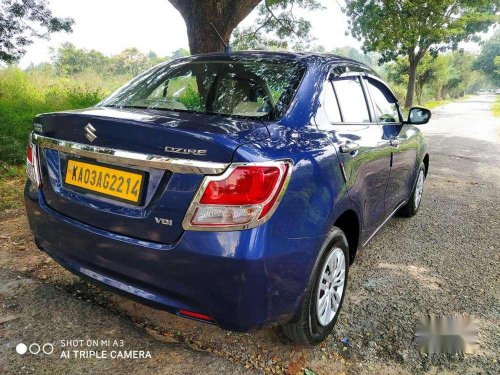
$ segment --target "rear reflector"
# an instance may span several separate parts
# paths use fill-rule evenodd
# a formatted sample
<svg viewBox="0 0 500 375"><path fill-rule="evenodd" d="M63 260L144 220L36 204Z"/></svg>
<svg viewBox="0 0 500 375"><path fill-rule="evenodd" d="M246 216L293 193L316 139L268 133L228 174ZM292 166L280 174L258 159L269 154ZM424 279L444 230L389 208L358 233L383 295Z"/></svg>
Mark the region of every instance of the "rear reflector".
<svg viewBox="0 0 500 375"><path fill-rule="evenodd" d="M210 321L212 322L213 320L210 316L203 314L186 310L181 309L178 311L180 315L206 321Z"/></svg>
<svg viewBox="0 0 500 375"><path fill-rule="evenodd" d="M27 151L26 168L26 173L29 179L40 189L42 185L39 167L39 159L38 150L37 146L33 144L31 138L31 134L28 141Z"/></svg>
<svg viewBox="0 0 500 375"><path fill-rule="evenodd" d="M234 230L251 228L261 224L271 217L285 191L291 172L291 161L277 161L242 165L234 164L221 176L206 176L192 203L184 220L183 227L187 230Z"/></svg>

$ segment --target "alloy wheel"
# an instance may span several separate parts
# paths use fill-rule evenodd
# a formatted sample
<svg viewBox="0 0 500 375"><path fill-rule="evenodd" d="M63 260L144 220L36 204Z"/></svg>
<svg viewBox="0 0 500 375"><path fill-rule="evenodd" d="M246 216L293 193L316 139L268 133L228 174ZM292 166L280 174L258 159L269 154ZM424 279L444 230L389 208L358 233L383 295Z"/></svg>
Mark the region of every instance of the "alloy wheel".
<svg viewBox="0 0 500 375"><path fill-rule="evenodd" d="M421 170L418 177L416 188L415 187L414 206L415 210L419 207L421 200L423 192L424 182L424 172L425 171Z"/></svg>
<svg viewBox="0 0 500 375"><path fill-rule="evenodd" d="M316 313L318 321L321 326L327 326L334 318L338 311L344 290L346 271L346 263L344 253L341 248L334 248L329 255L322 269L320 276L319 285L317 289L316 304Z"/></svg>

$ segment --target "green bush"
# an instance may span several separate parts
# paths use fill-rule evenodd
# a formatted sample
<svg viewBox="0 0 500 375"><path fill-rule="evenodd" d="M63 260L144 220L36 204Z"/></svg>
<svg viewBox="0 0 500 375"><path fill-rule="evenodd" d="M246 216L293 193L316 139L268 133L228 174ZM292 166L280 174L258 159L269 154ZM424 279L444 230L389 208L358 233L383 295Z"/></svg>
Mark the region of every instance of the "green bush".
<svg viewBox="0 0 500 375"><path fill-rule="evenodd" d="M498 95L497 94L496 99L492 107L492 111L494 116L496 117L500 117L500 96Z"/></svg>
<svg viewBox="0 0 500 375"><path fill-rule="evenodd" d="M94 105L105 97L111 90L104 87L105 85L79 78L72 77L71 79L54 76L50 70L38 70L24 71L14 67L0 69L0 162L7 164L22 164L25 160L25 152L28 135L32 128L33 119L37 114L56 111L84 108Z"/></svg>

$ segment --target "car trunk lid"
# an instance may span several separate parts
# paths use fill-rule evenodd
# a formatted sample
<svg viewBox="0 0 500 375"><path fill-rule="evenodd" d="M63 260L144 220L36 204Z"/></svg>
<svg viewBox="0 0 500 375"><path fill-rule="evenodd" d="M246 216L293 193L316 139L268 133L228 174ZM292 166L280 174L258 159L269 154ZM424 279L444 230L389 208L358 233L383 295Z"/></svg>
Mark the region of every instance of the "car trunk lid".
<svg viewBox="0 0 500 375"><path fill-rule="evenodd" d="M44 197L49 207L83 223L116 233L144 240L165 243L175 242L182 235L182 221L204 175L221 173L231 161L235 150L242 144L267 138L269 134L263 122L197 114L144 110L97 107L79 111L45 114L37 117L35 121L35 138L42 147L41 164ZM133 202L73 185L66 178L68 167L73 168L75 164L87 165L113 173L130 173L143 176L142 195L140 200Z"/></svg>

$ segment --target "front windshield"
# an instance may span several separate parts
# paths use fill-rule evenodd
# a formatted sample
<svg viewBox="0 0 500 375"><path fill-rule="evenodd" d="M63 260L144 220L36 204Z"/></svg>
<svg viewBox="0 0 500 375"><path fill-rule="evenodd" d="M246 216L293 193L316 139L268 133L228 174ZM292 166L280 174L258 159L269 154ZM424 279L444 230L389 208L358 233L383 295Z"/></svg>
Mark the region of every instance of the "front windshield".
<svg viewBox="0 0 500 375"><path fill-rule="evenodd" d="M101 103L102 106L126 108L138 108L175 111L183 111L247 117L277 117L285 111L304 73L304 67L298 62L273 59L249 59L202 61L194 61L154 68L127 84Z"/></svg>

